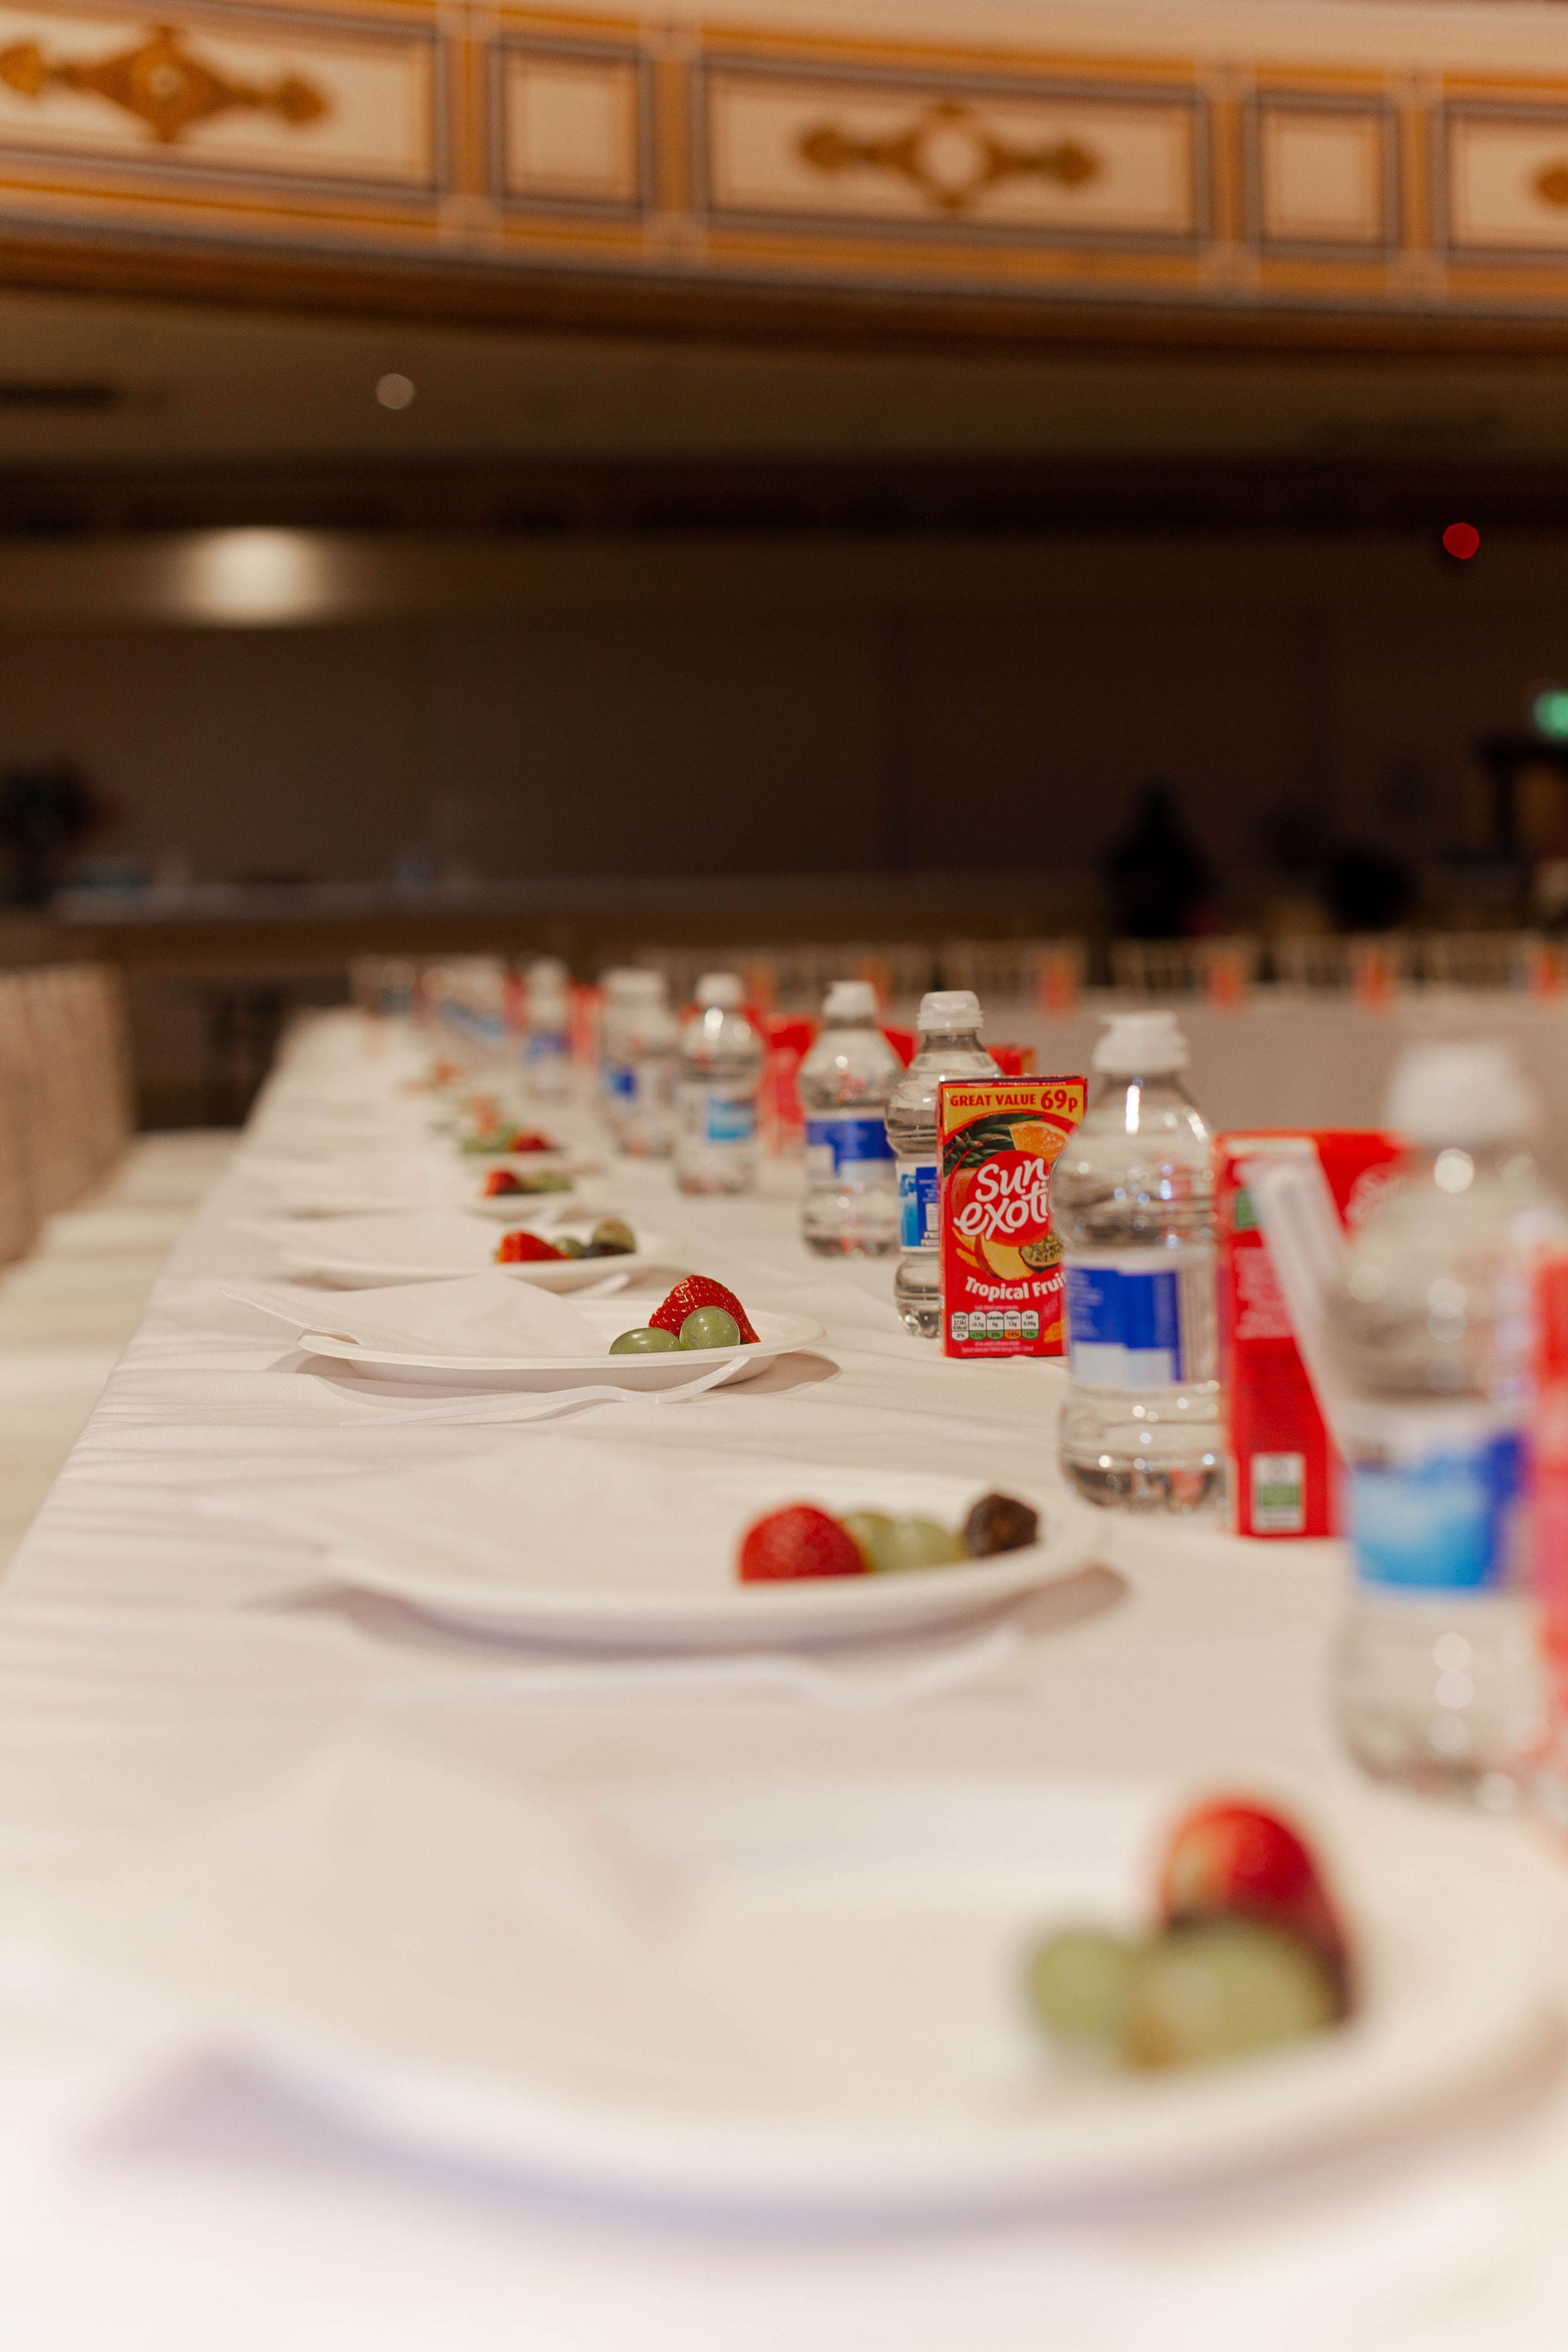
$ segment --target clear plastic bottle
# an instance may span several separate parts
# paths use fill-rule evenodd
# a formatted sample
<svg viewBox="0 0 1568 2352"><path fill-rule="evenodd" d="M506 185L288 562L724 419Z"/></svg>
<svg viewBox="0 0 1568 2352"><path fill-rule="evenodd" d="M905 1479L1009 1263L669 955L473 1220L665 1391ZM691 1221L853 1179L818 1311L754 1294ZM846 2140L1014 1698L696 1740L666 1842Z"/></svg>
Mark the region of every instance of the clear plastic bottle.
<svg viewBox="0 0 1568 2352"><path fill-rule="evenodd" d="M1085 1118L1053 1166L1050 1187L1053 1222L1064 1249L1069 1384L1059 1423L1059 1457L1064 1473L1079 1493L1102 1507L1142 1511L1190 1512L1218 1505L1225 1481L1217 1351L1213 1167L1211 1132L1181 1082L1188 1048L1173 1013L1156 1011L1112 1015L1092 1057L1099 1077Z"/></svg>
<svg viewBox="0 0 1568 2352"><path fill-rule="evenodd" d="M600 1008L598 1040L601 1108L614 1138L619 1142L623 1106L628 1093L625 1045L625 1017L627 984L632 976L631 967L612 967L600 973Z"/></svg>
<svg viewBox="0 0 1568 2352"><path fill-rule="evenodd" d="M1541 1734L1543 1691L1527 1580L1526 1435L1533 1392L1537 1267L1568 1235L1568 1220L1524 1147L1536 1119L1533 1097L1502 1047L1475 1044L1423 1047L1405 1055L1391 1088L1386 1120L1412 1147L1401 1172L1356 1234L1328 1327L1334 1364L1347 1390L1347 1503L1355 1586L1334 1670L1336 1715L1351 1753L1370 1774L1422 1790L1455 1790L1500 1807L1512 1801L1515 1770Z"/></svg>
<svg viewBox="0 0 1568 2352"><path fill-rule="evenodd" d="M640 1157L667 1156L674 1149L676 1083L680 1033L668 1003L666 978L655 970L632 970L623 974L613 1038L616 1058L605 1062L605 1087L614 1105L614 1124L621 1150Z"/></svg>
<svg viewBox="0 0 1568 2352"><path fill-rule="evenodd" d="M797 1085L805 1121L806 1192L802 1219L803 1236L810 1249L825 1255L883 1255L896 1245L899 1227L898 1192L884 1113L902 1067L878 1024L876 992L868 982L842 981L831 985L825 999L822 1029L800 1067Z"/></svg>
<svg viewBox="0 0 1568 2352"><path fill-rule="evenodd" d="M690 1193L735 1192L752 1189L757 1173L757 1096L763 1061L762 1042L743 1010L743 985L734 974L714 973L702 977L696 991L697 1016L686 1023L679 1039L675 1173L679 1189Z"/></svg>
<svg viewBox="0 0 1568 2352"><path fill-rule="evenodd" d="M937 1339L942 1327L938 1229L937 1087L942 1078L998 1076L997 1066L980 1042L981 1009L977 997L969 990L929 992L921 1000L917 1018L920 1039L918 1053L888 1099L885 1129L897 1162L900 1258L894 1283L894 1301L908 1328L920 1337Z"/></svg>
<svg viewBox="0 0 1568 2352"><path fill-rule="evenodd" d="M542 1098L558 1098L568 1090L570 1073L570 1020L566 967L555 958L537 959L528 969L524 1062L529 1089Z"/></svg>

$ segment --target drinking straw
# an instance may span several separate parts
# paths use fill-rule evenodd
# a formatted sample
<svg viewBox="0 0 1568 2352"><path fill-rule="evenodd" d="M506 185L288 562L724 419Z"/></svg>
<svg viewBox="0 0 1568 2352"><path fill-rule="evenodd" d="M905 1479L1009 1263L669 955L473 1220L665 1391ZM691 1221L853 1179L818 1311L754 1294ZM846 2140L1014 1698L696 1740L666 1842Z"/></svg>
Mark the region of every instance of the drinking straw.
<svg viewBox="0 0 1568 2352"><path fill-rule="evenodd" d="M1352 1412L1352 1393L1335 1366L1329 1340L1330 1304L1343 1286L1347 1251L1333 1198L1316 1151L1310 1150L1299 1155L1252 1159L1242 1164L1241 1175L1258 1216L1307 1374L1326 1427L1342 1454L1345 1453Z"/></svg>

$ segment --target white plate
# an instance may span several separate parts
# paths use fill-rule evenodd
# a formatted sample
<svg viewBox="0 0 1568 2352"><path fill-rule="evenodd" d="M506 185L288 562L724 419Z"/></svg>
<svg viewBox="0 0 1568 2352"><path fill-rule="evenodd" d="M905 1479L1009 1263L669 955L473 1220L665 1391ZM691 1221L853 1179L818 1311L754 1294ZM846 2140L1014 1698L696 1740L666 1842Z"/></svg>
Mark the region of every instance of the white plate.
<svg viewBox="0 0 1568 2352"><path fill-rule="evenodd" d="M610 1355L610 1342L623 1331L637 1327L639 1307L651 1313L659 1302L650 1296L643 1302L584 1297L574 1303L604 1332L605 1352L575 1357L498 1358L381 1350L323 1330L302 1333L299 1344L311 1353L374 1370L379 1378L427 1382L430 1374L460 1375L464 1386L548 1391L599 1381L650 1391L679 1384L728 1360L733 1362L735 1382L754 1377L782 1354L814 1346L826 1337L822 1326L805 1317L754 1310L750 1317L759 1340L728 1349L669 1351L648 1355ZM601 1275L609 1276L625 1261L593 1261Z"/></svg>
<svg viewBox="0 0 1568 2352"><path fill-rule="evenodd" d="M1024 1775L743 1776L611 1788L569 1811L493 1776L404 1749L331 1776L318 1768L249 1819L229 1820L89 1921L100 1949L206 1993L214 2024L369 2133L416 2157L498 2168L595 2193L755 2214L921 2219L1000 2214L1226 2179L1435 2124L1446 2107L1539 2057L1552 2008L1538 1882L1519 1848L1488 1842L1488 1825L1372 1799L1289 1804L1324 1854L1356 1933L1363 1999L1350 2023L1278 2053L1155 2078L1075 2072L1058 2062L1020 1998L1020 1969L1033 1937L1061 1925L1147 1917L1154 1853L1170 1822L1205 1789Z"/></svg>
<svg viewBox="0 0 1568 2352"><path fill-rule="evenodd" d="M500 1236L485 1223L453 1213L408 1216L379 1216L332 1222L314 1231L291 1233L279 1247L288 1270L363 1286L457 1278L496 1265ZM650 1267L668 1264L667 1236L644 1232L637 1250L615 1256L501 1265L501 1272L548 1289L568 1291L584 1287L615 1273L632 1278ZM580 1217L551 1223L542 1236L552 1239L574 1231L585 1242L597 1220ZM523 1226L527 1220L515 1215L510 1222L512 1230Z"/></svg>
<svg viewBox="0 0 1568 2352"><path fill-rule="evenodd" d="M716 1650L911 1633L959 1619L1078 1573L1103 1549L1103 1517L1072 1498L1023 1495L1040 1513L1044 1539L1027 1549L921 1571L747 1585L737 1580L734 1565L742 1532L766 1511L806 1500L836 1513L861 1507L927 1516L956 1528L985 1486L973 1479L909 1472L864 1472L787 1460L711 1468L696 1460L679 1466L684 1510L679 1540L645 1536L607 1475L594 1518L566 1551L536 1539L531 1562L530 1495L540 1474L514 1449L394 1479L383 1494L344 1479L257 1499L261 1516L293 1512L346 1582L397 1597L432 1619L471 1635L592 1646ZM462 1540L443 1546L442 1530L458 1525ZM583 1485L594 1475L590 1462L579 1469Z"/></svg>

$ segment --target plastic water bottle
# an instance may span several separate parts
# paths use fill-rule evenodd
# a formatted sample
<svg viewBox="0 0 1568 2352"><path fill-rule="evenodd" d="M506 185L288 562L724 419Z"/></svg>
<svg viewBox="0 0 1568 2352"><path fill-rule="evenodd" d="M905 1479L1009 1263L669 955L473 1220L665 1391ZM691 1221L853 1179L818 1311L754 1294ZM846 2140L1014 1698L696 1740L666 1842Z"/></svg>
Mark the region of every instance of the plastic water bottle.
<svg viewBox="0 0 1568 2352"><path fill-rule="evenodd" d="M876 992L868 982L842 981L830 986L824 1003L822 1030L799 1068L797 1085L805 1120L806 1192L801 1230L808 1246L822 1255L884 1255L895 1246L899 1232L898 1193L885 1118L888 1101L902 1067L878 1024Z"/></svg>
<svg viewBox="0 0 1568 2352"><path fill-rule="evenodd" d="M632 977L630 967L612 967L599 975L600 1004L598 1044L600 1072L600 1101L605 1118L618 1143L619 1139L621 1109L626 1094L625 1015L627 981Z"/></svg>
<svg viewBox="0 0 1568 2352"><path fill-rule="evenodd" d="M1129 1510L1189 1512L1219 1503L1225 1477L1217 1351L1212 1148L1210 1130L1181 1082L1188 1048L1173 1013L1157 1011L1112 1015L1092 1057L1097 1080L1085 1118L1053 1166L1050 1187L1053 1222L1064 1249L1069 1384L1059 1423L1059 1456L1064 1473L1079 1493L1099 1505Z"/></svg>
<svg viewBox="0 0 1568 2352"><path fill-rule="evenodd" d="M942 1078L998 1076L997 1066L980 1042L981 1009L977 997L969 990L928 992L921 1000L917 1018L920 1044L915 1057L887 1100L886 1132L895 1157L898 1181L900 1259L894 1281L894 1300L908 1329L933 1340L941 1335L941 1300L938 1222L940 1204L937 1147L937 1088Z"/></svg>
<svg viewBox="0 0 1568 2352"><path fill-rule="evenodd" d="M1334 1361L1347 1390L1347 1505L1355 1591L1334 1670L1338 1719L1351 1753L1372 1775L1420 1789L1464 1791L1499 1808L1513 1801L1513 1772L1542 1731L1542 1684L1527 1590L1526 1432L1533 1396L1538 1264L1568 1233L1563 1211L1525 1149L1537 1107L1504 1048L1471 1044L1425 1047L1406 1055L1391 1087L1386 1120L1411 1146L1401 1172L1355 1234L1328 1328Z"/></svg>
<svg viewBox="0 0 1568 2352"><path fill-rule="evenodd" d="M674 1147L676 1080L679 1032L668 1003L666 978L655 970L632 970L622 974L611 1038L614 1058L607 1052L605 1067L607 1097L612 1105L612 1121L621 1150L636 1157L667 1156Z"/></svg>
<svg viewBox="0 0 1568 2352"><path fill-rule="evenodd" d="M528 969L524 1060L529 1088L542 1097L557 1098L566 1092L569 1082L570 1028L566 967L556 959L537 959Z"/></svg>
<svg viewBox="0 0 1568 2352"><path fill-rule="evenodd" d="M738 1192L754 1186L757 1166L757 1095L763 1062L763 1044L743 1010L743 985L734 974L714 973L701 978L696 992L697 1016L687 1023L679 1038L675 1173L679 1189L689 1193Z"/></svg>

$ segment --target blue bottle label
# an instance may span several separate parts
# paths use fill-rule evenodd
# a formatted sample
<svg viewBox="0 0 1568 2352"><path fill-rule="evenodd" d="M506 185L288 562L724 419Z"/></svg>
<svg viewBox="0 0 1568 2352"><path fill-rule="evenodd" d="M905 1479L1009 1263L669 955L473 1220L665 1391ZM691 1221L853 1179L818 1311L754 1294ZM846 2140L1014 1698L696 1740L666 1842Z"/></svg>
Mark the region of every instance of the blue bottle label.
<svg viewBox="0 0 1568 2352"><path fill-rule="evenodd" d="M936 1246L939 1198L938 1169L934 1161L900 1169L899 1175L900 1246L907 1250Z"/></svg>
<svg viewBox="0 0 1568 2352"><path fill-rule="evenodd" d="M1516 1432L1502 1432L1434 1446L1429 1450L1353 1463L1348 1479L1351 1540L1358 1578L1371 1585L1431 1591L1502 1590L1513 1581L1516 1554L1521 1541L1525 1480L1522 1442Z"/></svg>
<svg viewBox="0 0 1568 2352"><path fill-rule="evenodd" d="M880 1116L864 1117L831 1115L807 1118L805 1136L807 1173L821 1179L831 1175L850 1176L882 1173L893 1157L888 1142L885 1124Z"/></svg>
<svg viewBox="0 0 1568 2352"><path fill-rule="evenodd" d="M751 1098L738 1098L710 1095L704 1100L703 1131L707 1141L713 1144L742 1144L752 1141L755 1128L755 1109Z"/></svg>
<svg viewBox="0 0 1568 2352"><path fill-rule="evenodd" d="M532 1061L564 1057L569 1050L569 1039L564 1032L542 1031L531 1031L527 1034L525 1042L525 1059Z"/></svg>
<svg viewBox="0 0 1568 2352"><path fill-rule="evenodd" d="M636 1070L630 1065L614 1064L605 1066L605 1079L606 1092L615 1099L626 1105L635 1102L637 1088Z"/></svg>
<svg viewBox="0 0 1568 2352"><path fill-rule="evenodd" d="M1097 1389L1142 1390L1178 1385L1188 1377L1178 1273L1174 1267L1129 1272L1105 1266L1069 1265L1066 1274L1066 1300L1071 1376L1074 1380Z"/></svg>

